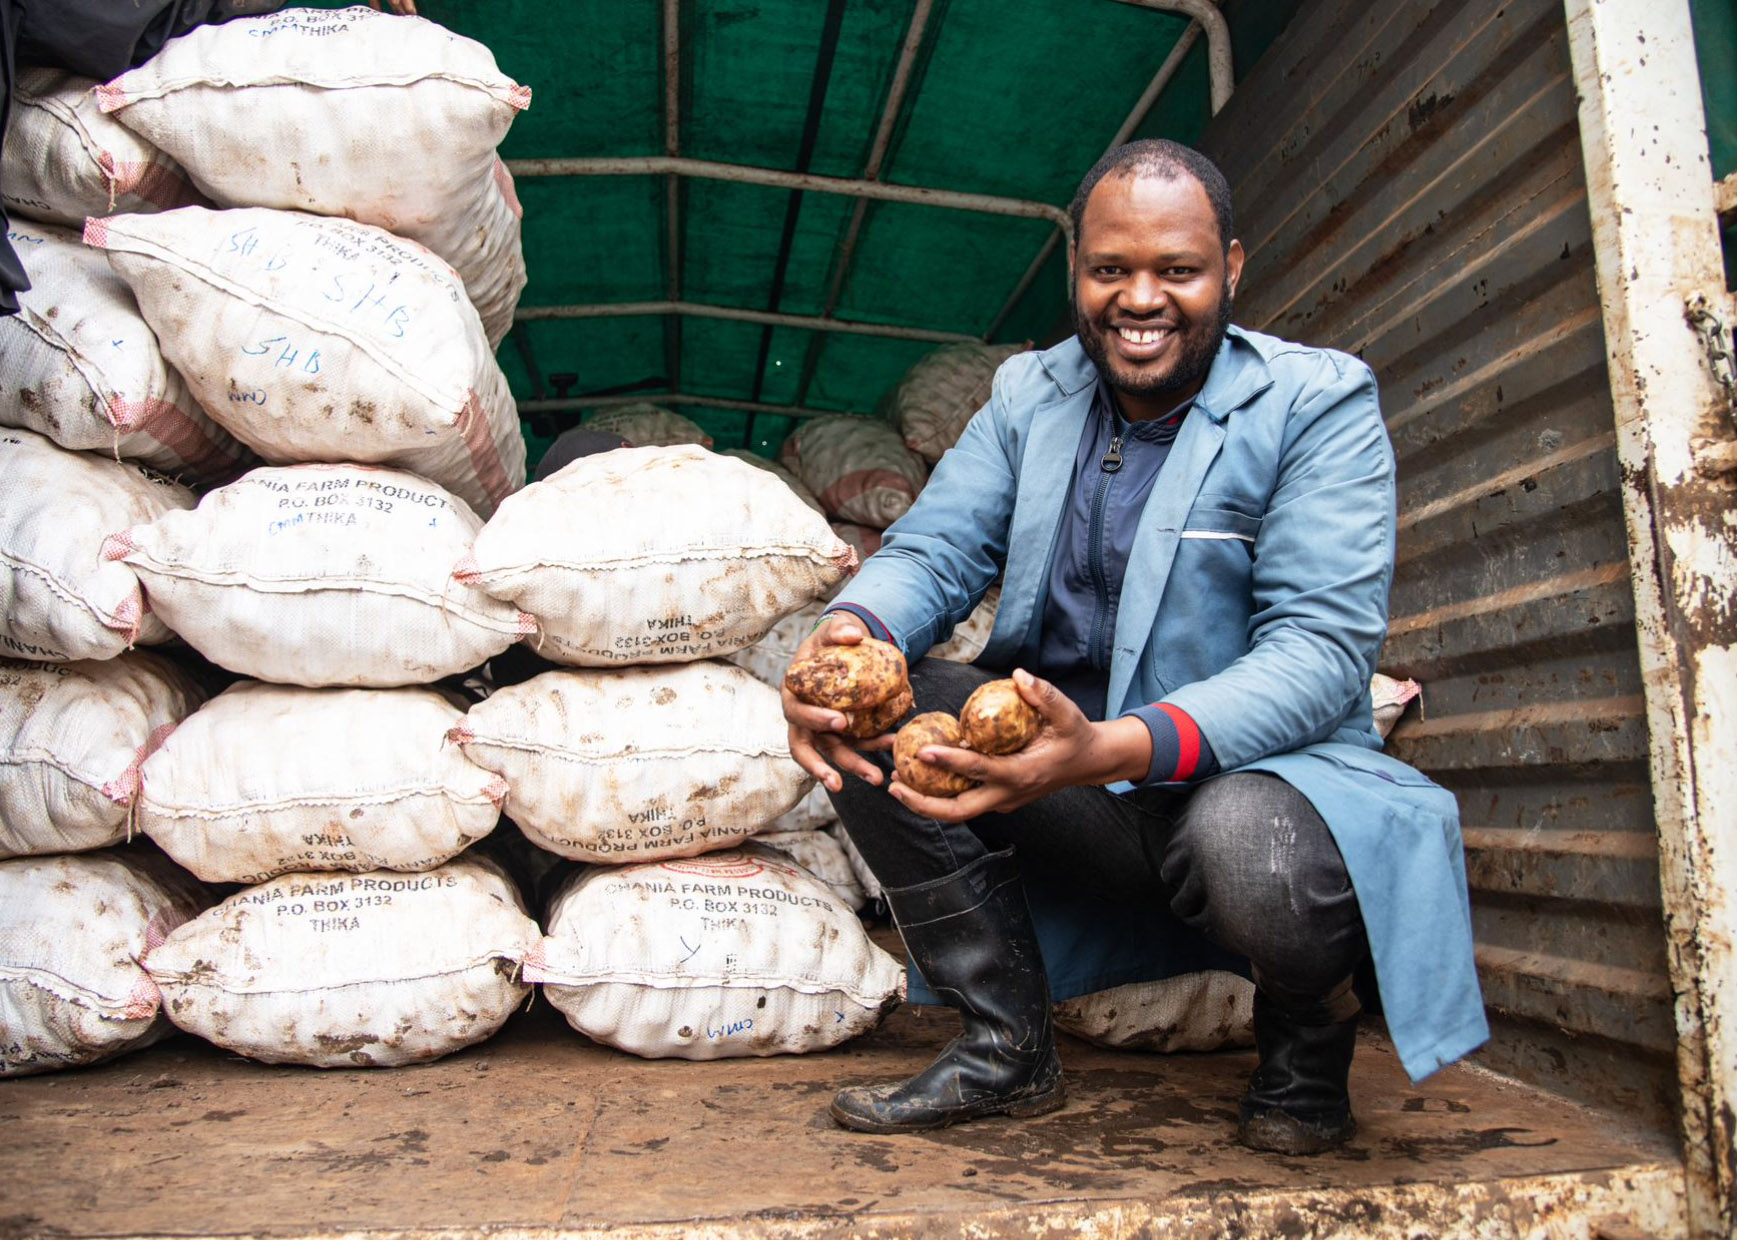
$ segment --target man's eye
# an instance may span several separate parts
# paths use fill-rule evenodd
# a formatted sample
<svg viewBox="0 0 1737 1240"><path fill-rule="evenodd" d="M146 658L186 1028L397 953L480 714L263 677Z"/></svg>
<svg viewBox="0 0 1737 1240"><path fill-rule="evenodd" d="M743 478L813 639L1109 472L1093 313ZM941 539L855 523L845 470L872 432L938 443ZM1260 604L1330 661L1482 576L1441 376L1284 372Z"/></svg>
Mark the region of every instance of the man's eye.
<svg viewBox="0 0 1737 1240"><path fill-rule="evenodd" d="M1095 269L1095 274L1101 278L1115 278L1120 276L1124 273L1124 269L1118 267L1100 266Z"/></svg>
<svg viewBox="0 0 1737 1240"><path fill-rule="evenodd" d="M1197 274L1197 269L1186 267L1172 267L1166 271L1165 275L1175 278L1183 279L1190 278Z"/></svg>

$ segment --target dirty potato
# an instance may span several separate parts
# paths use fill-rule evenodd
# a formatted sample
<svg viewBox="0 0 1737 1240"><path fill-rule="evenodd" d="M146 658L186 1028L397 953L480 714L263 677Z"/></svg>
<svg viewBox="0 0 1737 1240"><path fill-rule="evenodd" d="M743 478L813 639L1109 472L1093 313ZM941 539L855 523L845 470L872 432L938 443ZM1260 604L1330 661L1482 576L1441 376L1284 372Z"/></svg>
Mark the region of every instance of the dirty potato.
<svg viewBox="0 0 1737 1240"><path fill-rule="evenodd" d="M847 712L848 723L842 734L857 739L871 739L882 735L891 730L895 724L914 708L914 699L908 683L885 702L862 711Z"/></svg>
<svg viewBox="0 0 1737 1240"><path fill-rule="evenodd" d="M917 755L927 745L961 746L961 739L958 720L954 716L941 712L928 712L915 717L900 730L895 739L894 754L896 774L900 782L925 795L940 797L954 797L976 786L975 781L923 761Z"/></svg>
<svg viewBox="0 0 1737 1240"><path fill-rule="evenodd" d="M889 701L908 686L905 658L895 645L866 637L857 645L830 645L792 663L785 675L784 685L797 699L812 705L847 712L860 711Z"/></svg>
<svg viewBox="0 0 1737 1240"><path fill-rule="evenodd" d="M1037 735L1042 718L1020 695L1013 679L1000 679L983 684L971 694L961 710L959 718L962 737L969 748L989 755L1006 755L1020 750Z"/></svg>

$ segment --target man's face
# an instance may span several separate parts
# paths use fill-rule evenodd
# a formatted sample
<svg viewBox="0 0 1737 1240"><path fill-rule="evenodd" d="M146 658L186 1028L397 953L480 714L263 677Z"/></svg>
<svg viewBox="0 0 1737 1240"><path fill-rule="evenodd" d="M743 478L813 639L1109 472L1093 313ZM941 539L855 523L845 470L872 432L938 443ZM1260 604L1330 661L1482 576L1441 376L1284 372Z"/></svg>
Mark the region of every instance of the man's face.
<svg viewBox="0 0 1737 1240"><path fill-rule="evenodd" d="M1185 173L1170 179L1149 175L1111 173L1094 188L1087 202L1075 248L1070 257L1076 330L1084 348L1130 419L1160 416L1199 391L1225 332L1243 261L1241 245L1233 240L1226 255L1209 199L1200 183Z"/></svg>

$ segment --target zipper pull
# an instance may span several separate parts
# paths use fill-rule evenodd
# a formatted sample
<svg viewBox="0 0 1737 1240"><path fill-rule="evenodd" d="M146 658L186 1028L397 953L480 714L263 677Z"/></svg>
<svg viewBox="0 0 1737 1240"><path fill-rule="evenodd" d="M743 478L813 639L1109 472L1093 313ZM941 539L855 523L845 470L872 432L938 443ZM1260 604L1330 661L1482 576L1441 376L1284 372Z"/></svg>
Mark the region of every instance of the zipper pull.
<svg viewBox="0 0 1737 1240"><path fill-rule="evenodd" d="M1112 440L1108 450L1100 461L1102 472L1112 474L1120 470L1124 461L1121 454L1122 438L1117 434Z"/></svg>

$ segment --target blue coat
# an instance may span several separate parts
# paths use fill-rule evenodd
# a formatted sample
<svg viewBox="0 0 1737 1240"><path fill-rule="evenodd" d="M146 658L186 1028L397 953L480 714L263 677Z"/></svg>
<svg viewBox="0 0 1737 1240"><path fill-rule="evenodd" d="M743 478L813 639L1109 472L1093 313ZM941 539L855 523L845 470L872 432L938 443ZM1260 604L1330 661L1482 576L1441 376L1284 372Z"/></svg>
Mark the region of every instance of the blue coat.
<svg viewBox="0 0 1737 1240"><path fill-rule="evenodd" d="M1142 514L1118 610L1105 717L1161 700L1187 710L1210 741L1223 770L1267 771L1296 787L1325 819L1344 857L1363 913L1389 1029L1401 1061L1414 1081L1474 1049L1489 1037L1476 972L1457 808L1453 795L1379 750L1368 685L1386 628L1396 526L1393 459L1369 369L1355 358L1231 327ZM928 486L839 599L872 611L915 660L968 615L997 576L1005 575L998 617L980 663L1034 666L1045 592L1078 442L1089 418L1097 372L1075 338L1048 350L1017 355L998 370L991 399L937 466Z"/></svg>

